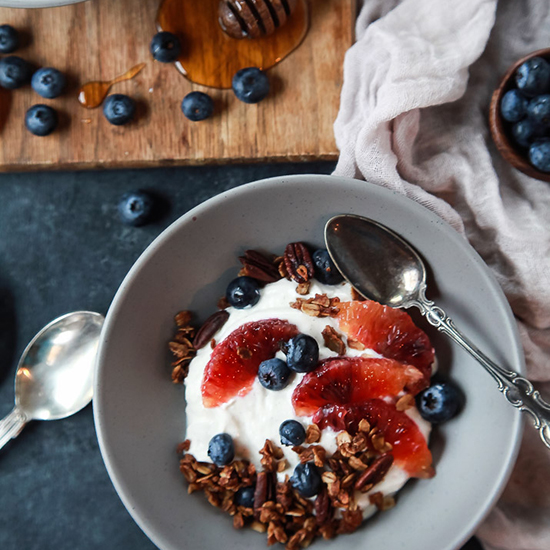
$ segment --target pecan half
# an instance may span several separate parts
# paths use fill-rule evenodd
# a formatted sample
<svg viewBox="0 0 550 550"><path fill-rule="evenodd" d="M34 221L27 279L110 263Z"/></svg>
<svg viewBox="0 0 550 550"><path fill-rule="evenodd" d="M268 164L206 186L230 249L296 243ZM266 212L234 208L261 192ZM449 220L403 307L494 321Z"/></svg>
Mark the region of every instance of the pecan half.
<svg viewBox="0 0 550 550"><path fill-rule="evenodd" d="M265 472L260 472L257 476L256 486L254 494L254 509L255 517L259 519L261 512L262 507L264 503L268 501L269 483L269 475Z"/></svg>
<svg viewBox="0 0 550 550"><path fill-rule="evenodd" d="M226 322L229 317L229 313L224 310L220 310L208 317L197 333L193 342L195 349L199 349L203 347L211 340L214 335Z"/></svg>
<svg viewBox="0 0 550 550"><path fill-rule="evenodd" d="M316 520L318 525L322 525L332 518L332 508L330 498L325 488L322 492L320 492L315 501L315 508Z"/></svg>
<svg viewBox="0 0 550 550"><path fill-rule="evenodd" d="M360 475L355 484L355 489L366 492L367 488L375 485L383 479L393 463L393 454L383 454L374 460L374 462Z"/></svg>
<svg viewBox="0 0 550 550"><path fill-rule="evenodd" d="M238 257L243 266L242 275L248 276L263 282L269 283L277 281L281 278L277 265L259 252L254 250L246 250L244 256Z"/></svg>
<svg viewBox="0 0 550 550"><path fill-rule="evenodd" d="M295 281L299 283L302 283L306 282L314 276L314 266L309 251L304 243L298 242L296 243L291 243L286 246L284 254L284 263L289 276Z"/></svg>

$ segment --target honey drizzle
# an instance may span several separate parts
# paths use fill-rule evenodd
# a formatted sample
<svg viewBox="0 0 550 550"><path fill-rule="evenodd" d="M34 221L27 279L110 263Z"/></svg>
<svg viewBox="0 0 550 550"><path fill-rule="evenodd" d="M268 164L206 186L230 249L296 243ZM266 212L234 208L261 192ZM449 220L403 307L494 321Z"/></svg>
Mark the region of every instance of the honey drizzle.
<svg viewBox="0 0 550 550"><path fill-rule="evenodd" d="M190 80L195 83L216 88L230 88L233 76L240 69L253 66L265 70L273 67L298 47L306 36L309 25L309 8L307 0L298 0L294 11L286 23L269 36L253 39L244 38L240 40L229 37L221 28L218 21L218 10L219 0L201 0L199 9L196 0L162 0L157 16L157 26L160 30L172 32L178 36L182 43L182 51L176 64L179 70Z"/></svg>
<svg viewBox="0 0 550 550"><path fill-rule="evenodd" d="M133 67L123 74L118 76L110 81L94 81L86 83L79 89L78 96L78 100L84 107L89 109L98 107L104 100L110 89L114 84L134 78L145 66L144 62Z"/></svg>

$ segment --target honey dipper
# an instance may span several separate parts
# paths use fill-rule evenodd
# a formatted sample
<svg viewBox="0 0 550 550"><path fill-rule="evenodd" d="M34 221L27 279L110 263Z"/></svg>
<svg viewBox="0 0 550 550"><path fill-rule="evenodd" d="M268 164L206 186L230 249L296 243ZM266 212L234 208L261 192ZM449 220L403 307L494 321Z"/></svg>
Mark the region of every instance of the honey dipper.
<svg viewBox="0 0 550 550"><path fill-rule="evenodd" d="M219 22L224 32L233 38L239 39L246 38L257 38L270 35L287 21L295 8L297 0L222 0L219 5Z"/></svg>

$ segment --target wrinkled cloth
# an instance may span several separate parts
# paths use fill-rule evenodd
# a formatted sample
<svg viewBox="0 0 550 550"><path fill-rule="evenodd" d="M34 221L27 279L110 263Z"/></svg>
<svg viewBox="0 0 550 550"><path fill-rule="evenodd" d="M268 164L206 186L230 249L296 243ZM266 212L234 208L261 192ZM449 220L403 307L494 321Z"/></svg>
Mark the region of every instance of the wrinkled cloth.
<svg viewBox="0 0 550 550"><path fill-rule="evenodd" d="M359 178L396 190L434 211L465 236L490 267L504 291L516 317L525 352L527 374L550 401L550 184L520 174L501 158L492 142L488 127L488 110L491 94L510 65L525 54L550 45L550 2L543 0L489 0L365 0L357 21L356 42L346 55L340 110L334 126L340 157L334 174ZM526 428L517 464L501 499L476 533L487 550L550 550L550 452L541 444L537 431Z"/></svg>

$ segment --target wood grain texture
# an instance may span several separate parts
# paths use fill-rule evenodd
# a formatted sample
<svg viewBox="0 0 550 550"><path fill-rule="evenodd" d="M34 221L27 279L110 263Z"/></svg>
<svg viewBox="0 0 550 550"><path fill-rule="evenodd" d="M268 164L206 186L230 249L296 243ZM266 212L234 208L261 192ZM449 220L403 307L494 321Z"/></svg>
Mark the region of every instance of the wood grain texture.
<svg viewBox="0 0 550 550"><path fill-rule="evenodd" d="M0 24L9 23L25 33L26 43L16 54L40 66L53 66L68 74L69 88L64 96L51 100L42 99L28 87L11 92L0 89L0 170L65 169L109 167L130 167L274 160L335 160L338 155L333 134L333 123L338 110L344 54L353 41L353 32L355 0L312 0L311 5L311 28L302 45L284 61L269 71L273 93L259 105L247 105L238 101L230 91L209 89L190 83L173 66L153 62L148 50L150 40L154 33L158 0L91 0L78 5L38 10L0 9ZM77 90L84 83L93 80L109 80L144 61L148 64L134 80L118 84L110 91L131 95L138 103L138 116L136 122L124 127L114 127L104 119L101 109L86 110L77 102ZM24 112L35 103L46 103L56 108L60 116L60 128L48 137L31 136L24 127ZM208 91L215 101L216 113L212 119L196 123L186 120L179 109L182 98L192 90Z"/></svg>

